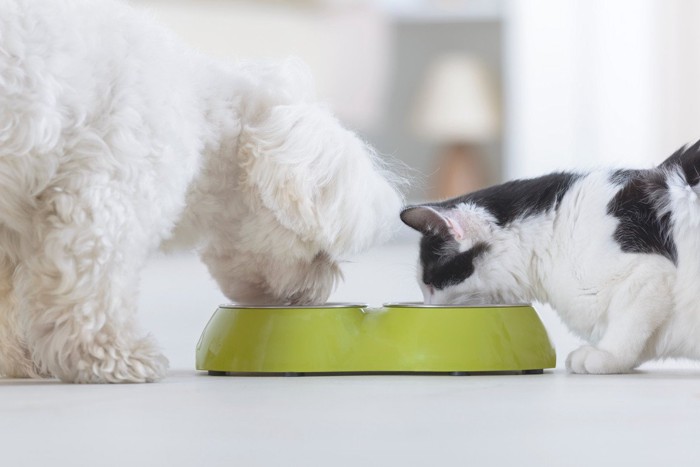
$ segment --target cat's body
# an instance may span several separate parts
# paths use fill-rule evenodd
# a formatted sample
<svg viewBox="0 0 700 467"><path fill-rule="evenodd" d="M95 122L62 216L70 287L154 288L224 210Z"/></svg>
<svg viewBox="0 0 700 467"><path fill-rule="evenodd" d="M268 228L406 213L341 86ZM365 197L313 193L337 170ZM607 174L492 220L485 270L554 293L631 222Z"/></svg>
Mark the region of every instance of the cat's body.
<svg viewBox="0 0 700 467"><path fill-rule="evenodd" d="M419 271L419 281L427 303L505 303L537 301L550 304L572 331L591 343L571 353L566 365L576 373L614 373L627 371L650 359L677 357L700 358L700 199L700 142L691 147L681 149L657 168L646 170L596 171L584 174L557 173L535 179L515 181L442 202L406 208L401 215L404 222L423 233Z"/></svg>

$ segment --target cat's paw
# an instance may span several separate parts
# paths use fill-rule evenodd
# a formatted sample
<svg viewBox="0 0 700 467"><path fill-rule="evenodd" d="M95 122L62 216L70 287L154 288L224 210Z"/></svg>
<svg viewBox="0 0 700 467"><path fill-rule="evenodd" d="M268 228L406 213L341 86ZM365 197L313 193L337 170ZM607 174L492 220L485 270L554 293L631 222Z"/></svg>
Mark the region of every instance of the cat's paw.
<svg viewBox="0 0 700 467"><path fill-rule="evenodd" d="M609 352L592 346L583 346L578 349L570 353L566 361L566 366L569 371L579 374L607 374L624 373L630 370L627 365L623 364L616 356Z"/></svg>

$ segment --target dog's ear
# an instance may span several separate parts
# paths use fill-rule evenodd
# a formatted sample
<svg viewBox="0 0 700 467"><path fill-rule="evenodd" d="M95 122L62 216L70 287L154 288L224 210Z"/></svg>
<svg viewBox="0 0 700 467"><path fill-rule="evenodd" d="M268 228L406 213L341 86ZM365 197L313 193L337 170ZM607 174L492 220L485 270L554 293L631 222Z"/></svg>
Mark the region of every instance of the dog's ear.
<svg viewBox="0 0 700 467"><path fill-rule="evenodd" d="M384 238L394 229L402 198L388 180L387 172L381 169L372 150L353 133L345 129L326 109L314 104L299 103L274 106L267 111L265 118L249 123L244 122L239 141L239 165L243 174L242 185L250 202L259 203L272 212L279 223L296 234L304 241L336 258L340 255L359 251Z"/></svg>
<svg viewBox="0 0 700 467"><path fill-rule="evenodd" d="M256 124L269 117L269 111L277 106L313 102L315 98L315 83L310 70L304 62L296 58L290 58L283 61L262 61L244 62L239 65L240 78L237 83L242 100L240 109L243 122L247 124Z"/></svg>

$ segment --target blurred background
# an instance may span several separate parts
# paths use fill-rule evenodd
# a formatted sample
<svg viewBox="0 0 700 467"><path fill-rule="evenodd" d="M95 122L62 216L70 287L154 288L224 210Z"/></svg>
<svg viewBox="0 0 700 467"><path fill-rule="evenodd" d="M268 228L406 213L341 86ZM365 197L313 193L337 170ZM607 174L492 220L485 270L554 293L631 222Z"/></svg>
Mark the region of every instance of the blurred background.
<svg viewBox="0 0 700 467"><path fill-rule="evenodd" d="M317 81L318 93L346 124L375 146L382 157L398 159L412 169L415 180L407 195L409 203L448 197L511 178L533 176L560 169L573 170L604 166L648 167L661 161L678 147L700 137L700 2L681 0L427 0L257 0L131 0L136 6L147 10L198 49L225 60L300 57L310 65ZM191 366L193 342L212 310L223 298L192 254L154 260L144 274L142 305L148 309L145 326L156 332L175 364ZM344 266L346 279L331 299L374 303L422 299L414 280L417 245L407 228L390 244L352 260ZM545 306L540 309L561 357L577 344ZM173 319L182 324L177 308L190 308L185 334L168 331Z"/></svg>
<svg viewBox="0 0 700 467"><path fill-rule="evenodd" d="M575 169L608 164L642 166L658 162L680 145L700 137L700 58L699 3L685 0L586 0L131 0L137 6L145 8L198 49L226 60L299 56L313 68L321 99L327 101L344 122L359 132L386 157L395 157L414 168L419 179L409 194L410 200L421 200L444 194L437 181L469 188L510 178L535 175L556 169Z"/></svg>

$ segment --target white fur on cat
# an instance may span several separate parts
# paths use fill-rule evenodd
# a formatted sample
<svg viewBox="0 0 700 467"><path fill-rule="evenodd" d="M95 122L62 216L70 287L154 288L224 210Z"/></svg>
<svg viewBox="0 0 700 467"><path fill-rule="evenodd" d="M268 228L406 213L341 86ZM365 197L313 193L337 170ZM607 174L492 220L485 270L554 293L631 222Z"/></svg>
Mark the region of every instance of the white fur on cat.
<svg viewBox="0 0 700 467"><path fill-rule="evenodd" d="M342 126L323 106L314 103L312 81L307 70L296 62L262 65L216 63L186 48L147 17L118 2L89 0L4 0L0 2L0 374L17 377L52 375L71 382L140 382L157 380L165 374L168 364L151 338L143 335L135 321L139 271L149 254L166 239L169 247L195 247L228 298L246 303L324 303L339 275L337 259L386 238L400 206L400 197L369 147Z"/></svg>
<svg viewBox="0 0 700 467"><path fill-rule="evenodd" d="M459 241L459 251L466 251L479 242L487 242L490 250L475 260L474 273L461 283L437 289L423 283L420 263L418 275L425 302L435 304L465 304L513 303L537 301L550 304L574 333L590 343L569 354L566 363L571 372L601 374L626 372L651 359L682 357L700 359L700 190L700 186L689 186L681 170L671 169L664 175L669 189L661 214L670 212L673 238L677 249L677 265L663 255L623 252L613 236L619 220L607 213L608 204L621 187L611 181L611 172L599 171L584 175L574 182L562 198L559 207L499 227L481 207L467 203L459 204L452 210L439 211L450 233ZM457 231L451 225L462 222ZM471 233L462 236L459 230Z"/></svg>

